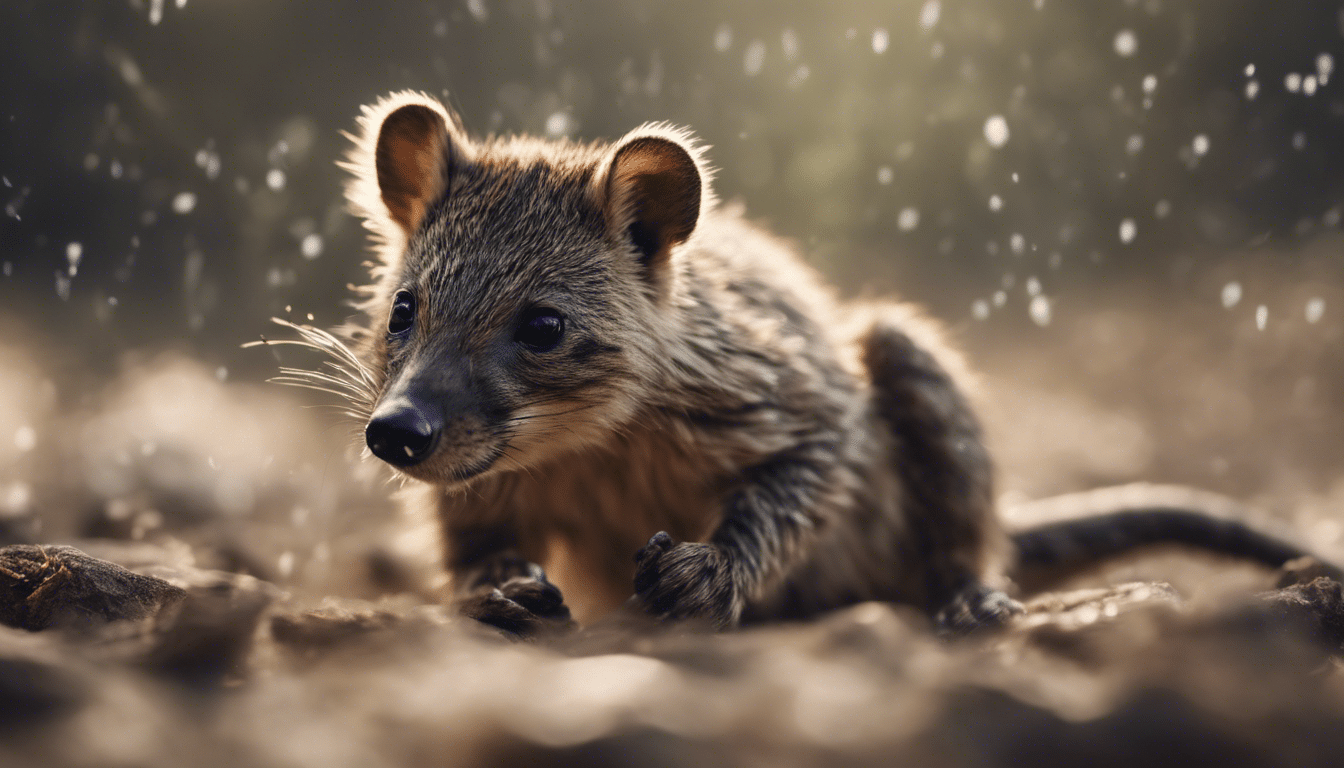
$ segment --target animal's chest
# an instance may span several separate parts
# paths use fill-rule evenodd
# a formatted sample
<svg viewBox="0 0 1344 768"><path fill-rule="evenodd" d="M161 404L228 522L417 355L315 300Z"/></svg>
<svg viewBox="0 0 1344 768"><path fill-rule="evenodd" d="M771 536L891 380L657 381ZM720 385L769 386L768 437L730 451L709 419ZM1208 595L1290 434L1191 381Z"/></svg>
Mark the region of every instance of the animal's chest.
<svg viewBox="0 0 1344 768"><path fill-rule="evenodd" d="M703 539L717 521L720 503L731 476L730 471L672 443L630 440L613 449L570 457L533 472L515 488L513 503L524 527L542 532L607 539L624 539L642 544L653 534L663 529L683 540Z"/></svg>
<svg viewBox="0 0 1344 768"><path fill-rule="evenodd" d="M663 435L629 436L612 449L579 454L532 471L514 487L510 505L533 551L525 553L539 560L566 597L567 603L581 621L594 619L628 598L632 590L635 554L655 532L666 531L680 541L705 540L718 522L723 499L730 487L732 473L694 450Z"/></svg>

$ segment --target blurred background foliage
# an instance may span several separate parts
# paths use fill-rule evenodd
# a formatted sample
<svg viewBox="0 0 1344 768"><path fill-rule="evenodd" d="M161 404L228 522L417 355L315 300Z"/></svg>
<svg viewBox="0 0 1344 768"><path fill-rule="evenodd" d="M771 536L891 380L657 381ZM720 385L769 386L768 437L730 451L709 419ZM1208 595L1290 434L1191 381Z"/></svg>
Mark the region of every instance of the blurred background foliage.
<svg viewBox="0 0 1344 768"><path fill-rule="evenodd" d="M1059 423L1101 439L1064 441L1049 458L1068 466L1082 452L1130 457L1084 473L1084 479L1111 480L1141 474L1203 482L1221 476L1233 491L1263 487L1268 470L1241 475L1283 430L1299 436L1268 448L1306 460L1331 444L1344 403L1320 367L1335 371L1344 302L1336 236L1344 197L1340 88L1344 16L1338 3L1204 0L947 0L711 2L488 0L376 3L323 0L7 0L0 9L0 338L41 358L51 392L25 395L50 406L89 395L74 381L115 371L126 356L178 349L230 381L258 381L275 369L272 356L237 346L272 330L271 315L335 326L348 316L346 285L363 280L363 231L344 209L338 160L359 107L392 89L419 88L449 101L475 134L524 132L584 140L612 138L651 119L690 125L711 147L719 195L790 238L848 294L899 294L927 305L961 337L998 391L1000 441L1010 449L1040 436L1039 424L1019 423L1028 388L1050 392ZM1207 457L1195 469L1166 471L1157 424L1168 421L1178 442ZM1106 419L1068 399L1067 384L1114 411Z"/></svg>
<svg viewBox="0 0 1344 768"><path fill-rule="evenodd" d="M367 645L337 645L286 663L262 630L251 679L230 679L220 699L197 699L107 658L137 643L54 644L0 634L0 726L68 701L95 700L65 727L0 730L0 765L180 765L187 752L201 765L559 764L590 758L611 765L638 753L659 764L727 764L740 754L822 766L849 755L882 765L899 749L911 764L1151 763L1196 753L1232 767L1339 755L1339 667L1263 621L1180 629L1163 606L1098 632L1044 631L991 652L931 642L901 613L872 604L811 626L706 638L591 659L558 659L532 646L487 646L414 620L441 599L436 535L414 516L394 513L385 467L358 459L361 426L298 407L320 399L262 383L278 364L316 365L304 352L239 348L277 330L272 315L334 327L349 316L347 283L363 281L363 230L345 211L338 160L360 106L394 89L418 88L447 100L474 134L524 132L584 140L615 138L647 120L687 124L712 146L719 195L795 242L848 296L900 295L928 306L971 357L1005 501L1136 479L1190 483L1249 501L1253 522L1344 563L1344 349L1344 129L1344 15L1339 0L734 0L716 3L645 0L0 0L0 544L67 542L118 563L249 573L286 590L282 611L373 602L411 620ZM1109 569L1095 583L1161 579L1206 605L1268 587L1266 574L1177 555ZM1103 604L1082 602L1061 625L1097 623ZM474 753L503 730L513 751ZM610 737L557 755L525 744L567 745ZM241 650L201 645L215 661Z"/></svg>

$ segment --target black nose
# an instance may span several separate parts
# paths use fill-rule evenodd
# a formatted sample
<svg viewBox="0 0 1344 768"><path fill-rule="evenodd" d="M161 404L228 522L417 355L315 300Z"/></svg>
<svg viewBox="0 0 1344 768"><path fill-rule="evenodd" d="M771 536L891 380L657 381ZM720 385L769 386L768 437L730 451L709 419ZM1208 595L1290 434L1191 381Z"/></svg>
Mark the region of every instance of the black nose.
<svg viewBox="0 0 1344 768"><path fill-rule="evenodd" d="M377 409L365 429L366 443L375 456L397 467L409 467L422 462L432 453L438 441L442 428L442 419L432 410L403 397L383 402Z"/></svg>

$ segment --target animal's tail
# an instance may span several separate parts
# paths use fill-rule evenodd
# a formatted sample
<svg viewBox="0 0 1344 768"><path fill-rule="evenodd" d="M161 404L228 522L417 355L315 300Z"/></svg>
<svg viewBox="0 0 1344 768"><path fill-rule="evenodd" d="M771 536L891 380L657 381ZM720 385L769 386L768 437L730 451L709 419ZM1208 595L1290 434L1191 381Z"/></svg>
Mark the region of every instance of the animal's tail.
<svg viewBox="0 0 1344 768"><path fill-rule="evenodd" d="M1320 574L1344 581L1344 570L1313 555L1304 548L1252 528L1240 521L1248 516L1246 509L1227 498L1185 487L1136 484L1066 495L1015 506L1005 511L1007 519L1030 519L1036 524L1010 532L1017 558L1011 576L1025 593L1038 592L1111 559L1154 545L1173 545L1241 559L1275 568L1309 555L1318 563Z"/></svg>

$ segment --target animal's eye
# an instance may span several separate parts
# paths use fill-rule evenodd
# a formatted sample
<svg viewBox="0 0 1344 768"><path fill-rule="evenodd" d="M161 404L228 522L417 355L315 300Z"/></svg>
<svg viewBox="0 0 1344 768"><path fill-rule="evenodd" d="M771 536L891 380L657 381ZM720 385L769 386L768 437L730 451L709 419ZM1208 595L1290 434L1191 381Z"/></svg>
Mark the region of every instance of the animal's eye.
<svg viewBox="0 0 1344 768"><path fill-rule="evenodd" d="M525 314L515 334L515 341L538 352L549 351L558 345L564 333L564 319L556 310L545 308L535 308Z"/></svg>
<svg viewBox="0 0 1344 768"><path fill-rule="evenodd" d="M416 312L416 303L414 295L408 291L402 290L395 295L394 301L388 321L388 333L394 335L399 335L405 333L413 326Z"/></svg>

